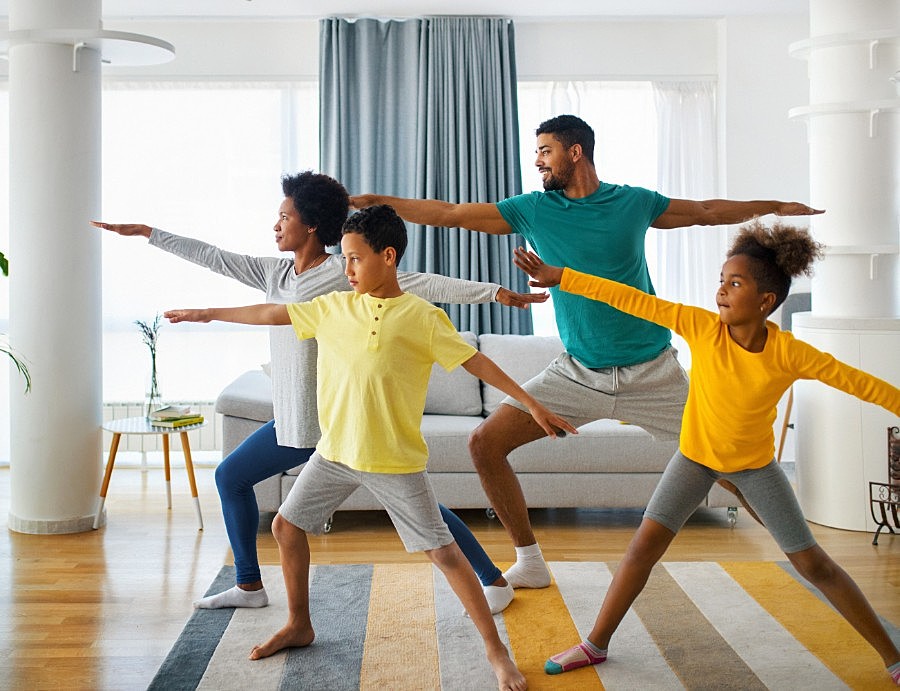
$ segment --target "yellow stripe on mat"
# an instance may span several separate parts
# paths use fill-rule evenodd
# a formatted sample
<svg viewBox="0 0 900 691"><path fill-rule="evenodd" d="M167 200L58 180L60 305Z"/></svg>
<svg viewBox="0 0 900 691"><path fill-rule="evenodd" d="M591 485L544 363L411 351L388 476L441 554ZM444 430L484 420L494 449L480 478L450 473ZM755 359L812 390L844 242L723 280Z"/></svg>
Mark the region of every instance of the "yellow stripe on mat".
<svg viewBox="0 0 900 691"><path fill-rule="evenodd" d="M776 563L766 562L721 562L722 568L786 629L840 679L853 689L892 688L881 658L844 618Z"/></svg>
<svg viewBox="0 0 900 691"><path fill-rule="evenodd" d="M382 691L389 689L440 689L438 653L436 633L432 567L430 563L418 564L374 564L366 636L360 675L360 690L375 689Z"/></svg>
<svg viewBox="0 0 900 691"><path fill-rule="evenodd" d="M547 658L582 640L577 631L555 582L547 588L539 589L517 589L512 604L503 612L503 616L513 657L520 670L527 678L529 691L572 689L583 690L604 688L592 666L557 675L547 675L544 671L544 664Z"/></svg>

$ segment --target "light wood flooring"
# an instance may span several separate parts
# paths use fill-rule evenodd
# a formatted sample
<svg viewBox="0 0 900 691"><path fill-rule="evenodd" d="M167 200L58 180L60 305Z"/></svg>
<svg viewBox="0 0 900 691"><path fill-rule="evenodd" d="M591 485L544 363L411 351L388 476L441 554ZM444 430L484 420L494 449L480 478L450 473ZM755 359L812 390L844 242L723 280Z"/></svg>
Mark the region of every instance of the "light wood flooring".
<svg viewBox="0 0 900 691"><path fill-rule="evenodd" d="M199 533L183 469L173 468L173 510L167 511L161 469L117 468L112 477L107 504L109 524L101 530L72 535L37 536L14 533L5 528L9 505L9 468L0 468L0 565L0 689L132 690L146 688L191 613L193 600L203 593L223 564L231 563L211 467L196 470L206 530ZM565 510L532 510L532 523L548 560L618 561L640 517L640 511ZM878 612L900 624L900 536L883 535L874 548L869 534L812 526L821 545L855 578ZM673 544L665 560L777 560L783 558L768 533L743 513L732 530L723 509L698 511ZM332 532L311 542L314 563L400 562L422 560L423 556L406 554L384 514L377 512L343 512L336 515ZM494 559L502 565L514 557L502 525L487 518L482 510L460 512ZM262 563L278 563L277 545L264 529L258 538Z"/></svg>

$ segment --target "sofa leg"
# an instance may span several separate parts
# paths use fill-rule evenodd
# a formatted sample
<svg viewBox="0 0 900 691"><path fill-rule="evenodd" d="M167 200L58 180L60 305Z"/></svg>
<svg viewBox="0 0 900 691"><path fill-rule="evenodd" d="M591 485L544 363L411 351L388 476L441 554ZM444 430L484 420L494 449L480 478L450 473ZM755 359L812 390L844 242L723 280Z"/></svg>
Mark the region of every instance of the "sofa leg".
<svg viewBox="0 0 900 691"><path fill-rule="evenodd" d="M730 526L730 527L734 528L736 524L738 508L734 506L729 506L727 509L727 514Z"/></svg>
<svg viewBox="0 0 900 691"><path fill-rule="evenodd" d="M488 519L493 520L497 520L497 515L495 511L492 507L488 507L485 512Z"/></svg>
<svg viewBox="0 0 900 691"><path fill-rule="evenodd" d="M331 532L333 521L333 515L327 519L323 527L323 533L327 533Z"/></svg>

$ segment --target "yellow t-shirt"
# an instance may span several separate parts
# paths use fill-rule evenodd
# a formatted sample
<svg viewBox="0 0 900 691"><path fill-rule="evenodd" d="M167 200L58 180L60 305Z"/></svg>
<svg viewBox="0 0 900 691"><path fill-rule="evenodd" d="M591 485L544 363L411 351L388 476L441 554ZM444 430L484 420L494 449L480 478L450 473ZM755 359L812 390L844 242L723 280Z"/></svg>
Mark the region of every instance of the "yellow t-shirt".
<svg viewBox="0 0 900 691"><path fill-rule="evenodd" d="M384 473L412 473L425 470L428 452L420 427L432 365L436 362L449 371L470 359L477 351L460 337L445 313L433 305L411 294L385 299L352 292L334 292L303 303L288 304L288 311L298 339L316 338L318 345L318 370L317 396L321 439L316 448L323 457L361 471Z"/></svg>
<svg viewBox="0 0 900 691"><path fill-rule="evenodd" d="M777 402L796 379L815 379L864 400L880 405L900 417L900 389L863 371L846 364L781 330L773 322L767 322L768 336L762 353L751 353L735 343L717 314L705 309L669 302L630 287L594 276L565 269L560 286L562 290L605 302L624 312L670 328L685 338L691 350L692 362L689 392L682 423L680 449L685 456L715 470L732 472L765 466L774 456L774 424Z"/></svg>

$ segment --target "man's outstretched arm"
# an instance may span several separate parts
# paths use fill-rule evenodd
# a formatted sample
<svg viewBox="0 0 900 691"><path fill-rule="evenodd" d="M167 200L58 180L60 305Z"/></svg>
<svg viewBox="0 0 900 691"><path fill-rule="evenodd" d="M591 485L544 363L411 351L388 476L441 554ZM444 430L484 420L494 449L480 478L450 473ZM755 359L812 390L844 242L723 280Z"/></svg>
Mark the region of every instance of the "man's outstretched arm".
<svg viewBox="0 0 900 691"><path fill-rule="evenodd" d="M382 204L390 205L405 220L416 224L440 227L459 227L490 234L501 235L510 234L513 230L503 218L495 204L491 203L470 203L454 204L438 200L420 200L372 194L351 196L350 201L352 208L359 209Z"/></svg>
<svg viewBox="0 0 900 691"><path fill-rule="evenodd" d="M763 215L772 214L780 216L798 216L822 214L825 210L818 210L799 202L787 202L771 200L737 201L721 199L714 199L701 201L678 199L671 199L668 208L651 224L653 228L665 229L701 225L709 226L741 223Z"/></svg>

